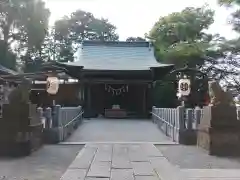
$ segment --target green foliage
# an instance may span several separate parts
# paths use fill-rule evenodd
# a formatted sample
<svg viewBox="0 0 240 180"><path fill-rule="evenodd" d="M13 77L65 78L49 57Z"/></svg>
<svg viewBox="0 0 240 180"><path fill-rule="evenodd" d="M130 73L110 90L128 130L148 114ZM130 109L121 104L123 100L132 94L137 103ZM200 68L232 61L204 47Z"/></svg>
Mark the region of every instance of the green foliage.
<svg viewBox="0 0 240 180"><path fill-rule="evenodd" d="M208 29L213 22L214 12L210 9L206 7L196 8L189 7L180 12L174 13L167 16L160 18L155 24L149 34L149 39L154 39L155 53L156 57L159 61L163 61L167 63L173 63L178 66L184 66L185 64L189 64L194 67L204 64L203 57L206 51L210 47L209 43L212 39L212 35L204 33L204 30Z"/></svg>
<svg viewBox="0 0 240 180"><path fill-rule="evenodd" d="M3 42L1 44L1 49L0 54L1 58L0 63L8 68L14 69L18 69L16 66L17 59L25 59L24 56L33 56L37 54L37 52L41 50L41 46L44 40L46 32L48 25L48 19L50 14L49 10L45 8L44 2L40 0L39 1L31 0L13 0L8 3L0 3L0 31L2 35ZM24 66L27 61L23 61L22 63ZM14 48L12 47L14 43Z"/></svg>
<svg viewBox="0 0 240 180"><path fill-rule="evenodd" d="M147 40L145 38L139 37L129 37L125 40L128 42L144 42Z"/></svg>
<svg viewBox="0 0 240 180"><path fill-rule="evenodd" d="M57 55L56 59L65 62L69 61L73 61L74 57L73 56L76 50L76 46L80 44L82 41L87 40L111 41L118 41L119 37L116 32L116 27L112 24L106 19L99 19L94 17L91 13L80 10L73 12L70 16L66 16L59 20L55 22L55 30L54 37L56 45L56 51Z"/></svg>
<svg viewBox="0 0 240 180"><path fill-rule="evenodd" d="M213 47L213 40L217 39L216 37L210 34L204 33L214 21L214 11L205 6L200 8L187 7L183 11L170 14L168 16L162 17L157 21L149 33L148 38L154 40L155 56L157 60L161 62L174 64L176 68L180 68L186 65L190 67L198 69L202 69L205 65L207 56L215 56L217 51ZM177 105L178 101L176 96L177 90L176 84L170 82L175 82L176 78L171 80L165 79L160 83L156 87L155 95L155 99L160 103L159 106L170 107L174 107ZM202 92L198 91L201 86L201 82L195 81L194 85L196 93L192 94L191 101L193 104L197 102L200 103L201 97L205 95L206 91ZM212 62L210 63L215 63L215 59L211 58Z"/></svg>
<svg viewBox="0 0 240 180"><path fill-rule="evenodd" d="M177 101L176 93L177 93L175 84L171 81L166 80L164 81L157 81L154 88L154 105L157 107L172 108L176 107Z"/></svg>

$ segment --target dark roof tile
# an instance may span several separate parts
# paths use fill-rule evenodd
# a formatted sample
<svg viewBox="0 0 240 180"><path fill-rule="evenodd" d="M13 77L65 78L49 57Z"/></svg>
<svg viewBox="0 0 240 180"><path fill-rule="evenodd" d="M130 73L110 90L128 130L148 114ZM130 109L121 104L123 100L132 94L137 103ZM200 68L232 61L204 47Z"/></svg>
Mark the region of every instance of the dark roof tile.
<svg viewBox="0 0 240 180"><path fill-rule="evenodd" d="M90 41L84 41L81 46L76 53L76 61L67 63L68 65L77 66L83 66L83 69L96 70L148 70L152 67L158 67L173 66L168 64L162 64L157 62L154 56L154 51L149 42L112 42Z"/></svg>

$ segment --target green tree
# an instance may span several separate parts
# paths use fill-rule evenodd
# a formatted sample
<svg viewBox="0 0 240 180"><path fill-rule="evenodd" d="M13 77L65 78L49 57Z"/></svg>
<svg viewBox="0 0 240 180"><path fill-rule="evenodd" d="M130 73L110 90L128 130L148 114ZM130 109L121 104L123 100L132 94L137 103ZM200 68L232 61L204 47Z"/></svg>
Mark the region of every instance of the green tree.
<svg viewBox="0 0 240 180"><path fill-rule="evenodd" d="M66 16L59 20L55 21L55 33L54 37L56 45L57 59L59 61L67 62L68 61L73 61L74 57L73 56L78 46L82 41L87 40L111 41L118 41L119 37L116 32L116 27L112 24L106 19L99 19L94 17L90 12L86 12L81 10L74 11L70 16Z"/></svg>
<svg viewBox="0 0 240 180"><path fill-rule="evenodd" d="M208 34L204 32L214 21L213 19L214 13L210 8L204 7L199 8L187 7L183 11L174 13L164 17L162 17L157 21L148 35L150 39L154 39L155 53L157 60L169 63L173 63L179 67L183 66L187 64L194 67L199 66L204 64L204 60L203 58L206 54L207 50L210 46L209 42L212 40L212 35Z"/></svg>
<svg viewBox="0 0 240 180"><path fill-rule="evenodd" d="M206 61L210 55L209 62L214 63L215 58L211 57L216 54L216 50L212 49L213 45L213 40L217 37L205 32L214 21L214 11L205 6L200 8L187 7L183 11L170 14L168 16L162 17L157 21L147 36L150 39L154 40L155 54L156 59L160 62L174 64L176 68L180 68L186 65L193 68L202 69L206 66ZM164 107L172 107L172 104L176 103L176 97L177 89L175 80L171 79L170 81L174 82L173 84L169 83L169 78L165 77L167 78L161 82L157 82L155 91L155 99L160 102L164 102ZM196 90L199 89L199 91L204 93L201 95L195 93L191 93L192 100L195 101L200 96L204 96L205 91L201 89L201 84L195 84L194 85ZM190 102L193 104L196 102Z"/></svg>
<svg viewBox="0 0 240 180"><path fill-rule="evenodd" d="M2 47L0 52L2 57L0 63L5 66L12 69L16 69L16 58L20 58L21 55L26 57L27 53L30 58L30 52L35 53L41 49L41 45L45 37L45 33L48 23L48 18L50 14L49 10L46 9L44 4L42 0L37 1L33 0L12 0L5 3L0 3L0 31L2 35L1 40L2 38ZM25 65L26 60L22 63ZM22 60L27 58L21 58Z"/></svg>
<svg viewBox="0 0 240 180"><path fill-rule="evenodd" d="M129 37L125 40L128 42L144 42L147 40L145 38L139 37Z"/></svg>

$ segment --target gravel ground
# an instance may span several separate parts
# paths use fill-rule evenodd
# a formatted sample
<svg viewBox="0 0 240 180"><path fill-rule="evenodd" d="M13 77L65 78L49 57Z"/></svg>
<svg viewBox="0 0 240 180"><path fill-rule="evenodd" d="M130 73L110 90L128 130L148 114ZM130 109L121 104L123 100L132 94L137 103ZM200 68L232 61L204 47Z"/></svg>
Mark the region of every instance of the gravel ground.
<svg viewBox="0 0 240 180"><path fill-rule="evenodd" d="M59 180L62 175L74 159L79 151L84 146L68 145L46 145L39 150L33 153L31 156L22 158L15 159L5 158L0 158L0 180L4 179L5 180Z"/></svg>
<svg viewBox="0 0 240 180"><path fill-rule="evenodd" d="M204 150L195 146L191 146L173 145L157 145L156 147L162 152L164 156L166 156L171 163L177 165L181 168L185 169L240 169L240 158L226 157L221 157L211 156L206 153L208 152Z"/></svg>

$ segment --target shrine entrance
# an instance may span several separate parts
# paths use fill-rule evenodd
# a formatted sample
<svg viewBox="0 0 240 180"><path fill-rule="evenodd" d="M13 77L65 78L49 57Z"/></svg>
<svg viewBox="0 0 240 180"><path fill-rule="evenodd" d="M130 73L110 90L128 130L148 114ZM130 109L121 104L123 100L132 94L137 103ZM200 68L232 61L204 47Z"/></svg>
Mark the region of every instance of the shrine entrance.
<svg viewBox="0 0 240 180"><path fill-rule="evenodd" d="M95 118L101 116L107 118L131 118L142 117L147 118L149 110L148 104L148 86L145 84L113 84L95 84L91 86L91 110Z"/></svg>

